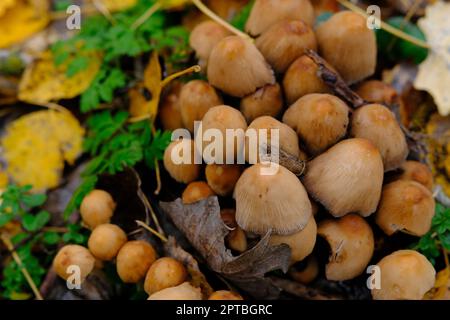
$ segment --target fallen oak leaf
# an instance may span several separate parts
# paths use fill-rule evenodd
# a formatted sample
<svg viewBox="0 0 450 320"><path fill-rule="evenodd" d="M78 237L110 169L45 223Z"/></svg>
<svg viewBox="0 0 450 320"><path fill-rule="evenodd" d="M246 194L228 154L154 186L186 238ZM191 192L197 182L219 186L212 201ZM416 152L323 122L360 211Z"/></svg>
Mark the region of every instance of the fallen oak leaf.
<svg viewBox="0 0 450 320"><path fill-rule="evenodd" d="M255 298L275 299L281 291L269 279L264 277L266 273L276 270L287 272L290 259L290 248L284 244L277 246L269 246L270 231L252 248L235 258L226 247L223 239L230 232L221 219L218 199L215 196L192 204L184 205L181 199L170 202L161 202L160 205L163 211L170 217L177 228L181 230L192 245L204 258L211 269L230 281L235 285Z"/></svg>

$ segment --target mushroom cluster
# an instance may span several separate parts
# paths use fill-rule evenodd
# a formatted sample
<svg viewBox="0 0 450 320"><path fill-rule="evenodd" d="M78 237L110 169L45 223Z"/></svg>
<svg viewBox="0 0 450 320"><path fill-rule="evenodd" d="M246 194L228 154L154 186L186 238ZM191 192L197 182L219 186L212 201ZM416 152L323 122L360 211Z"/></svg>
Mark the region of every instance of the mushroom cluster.
<svg viewBox="0 0 450 320"><path fill-rule="evenodd" d="M182 127L192 131L192 120L202 120L203 131L213 129L223 134L222 147L209 154L213 140L198 133L193 138L174 141L165 152L164 165L172 179L187 184L182 201L187 204L215 195L229 199L232 195L235 202L224 201L226 208L222 208L222 219L231 231L225 240L228 247L237 254L247 250L248 240L269 233L271 245L286 243L291 249L291 276L299 281L310 282L316 277L321 267L325 268L325 277L331 281L350 280L362 275L373 261L375 237L378 233L387 238L397 231L420 237L429 230L434 211L434 200L431 192L432 176L426 166L416 161L407 160L409 153L406 137L395 115L389 108L396 91L388 85L376 80L364 80L375 73L377 51L374 31L366 27L366 20L356 12L340 11L324 22L314 27L315 13L309 0L256 0L245 27L248 37L232 34L214 21L200 23L192 30L190 43L205 70L207 80L186 82L178 95L179 113L173 115L174 119L182 119ZM388 276L381 282L397 288L399 292L372 291L373 299L394 298L420 298L433 284L431 280L432 268L418 252L406 252L403 259L385 257L378 265ZM306 53L315 49L325 60L329 68L341 76L348 86L354 85L366 102L361 106L348 105L342 96L338 97L319 75L317 63ZM273 143L293 160L307 163L301 176L271 157L262 158L259 151ZM174 164L169 156L174 146L181 143L189 144L192 151L202 153L203 164ZM400 272L408 259L427 270L424 281L415 286L417 271L405 272L397 280L394 272ZM325 267L313 256L318 235L329 245L329 260ZM308 264L305 272L296 271L295 266L300 262ZM252 142L257 145L257 157L249 155ZM230 137L224 134L228 129L241 132ZM274 173L268 175L264 169L275 167ZM260 132L269 132L263 142ZM224 160L235 159L233 164ZM391 181L384 180L388 174Z"/></svg>
<svg viewBox="0 0 450 320"><path fill-rule="evenodd" d="M80 207L80 212L84 225L92 230L88 240L87 247L71 244L63 246L56 255L53 261L53 269L57 275L66 280L72 275L77 273L82 284L91 273L97 268L102 268L105 262L115 263L117 273L122 282L132 284L143 283L143 288L149 296L148 300L203 300L203 294L200 288L195 287L189 282L191 278L185 265L181 262L171 257L159 257L153 246L145 240L135 240L129 239L126 233L117 225L110 223L116 204L111 195L103 190L95 189L85 196ZM199 184L193 186L183 194L184 201L193 202L202 197L211 194L204 191L205 186ZM209 298L217 300L231 300L242 299L239 294L229 291L219 290L211 294ZM205 183L207 190L210 189Z"/></svg>

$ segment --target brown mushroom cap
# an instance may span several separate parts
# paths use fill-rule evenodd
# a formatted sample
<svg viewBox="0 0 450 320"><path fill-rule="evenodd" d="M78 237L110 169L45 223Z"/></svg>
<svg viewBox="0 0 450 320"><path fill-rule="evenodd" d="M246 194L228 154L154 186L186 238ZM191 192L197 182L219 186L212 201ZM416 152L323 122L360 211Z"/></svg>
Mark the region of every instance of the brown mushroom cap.
<svg viewBox="0 0 450 320"><path fill-rule="evenodd" d="M115 258L118 253L120 249L127 241L127 237L125 233L119 226L112 224L103 224L96 227L92 232L89 238L88 243L88 247L91 253L98 259L105 261L109 261Z"/></svg>
<svg viewBox="0 0 450 320"><path fill-rule="evenodd" d="M209 164L206 166L205 173L206 177L209 187L217 194L221 196L226 196L232 193L237 182L243 170L240 165L226 164L222 165L216 164Z"/></svg>
<svg viewBox="0 0 450 320"><path fill-rule="evenodd" d="M398 231L402 231L417 236L422 236L428 232L431 226L431 222L435 212L435 201L431 192L424 186L414 181L404 180L399 180L390 183L384 186L378 210L375 216L375 220L378 225L388 236Z"/></svg>
<svg viewBox="0 0 450 320"><path fill-rule="evenodd" d="M308 94L298 100L288 108L283 117L283 121L297 132L300 138L304 143L311 154L316 155L322 152L345 136L349 121L349 108L343 101L336 97L328 94Z"/></svg>
<svg viewBox="0 0 450 320"><path fill-rule="evenodd" d="M383 258L377 265L380 269L381 277L380 289L375 288L371 290L372 296L374 300L398 300L402 299L414 300L418 300L422 299L426 292L434 286L436 273L431 263L421 254L412 250L399 250Z"/></svg>
<svg viewBox="0 0 450 320"><path fill-rule="evenodd" d="M194 121L200 121L209 109L218 105L222 105L222 100L218 95L215 89L205 81L201 80L192 80L183 86L180 95L179 102L180 110L184 126L185 127L192 132L194 132Z"/></svg>
<svg viewBox="0 0 450 320"><path fill-rule="evenodd" d="M265 165L260 164L256 164L244 171L237 183L234 193L234 197L236 201L236 220L238 224L242 229L259 234L264 234L270 230L277 234L285 235L294 233L305 228L312 214L311 204L307 194L303 186L296 176L291 172L280 165L275 175L264 175L264 169Z"/></svg>
<svg viewBox="0 0 450 320"><path fill-rule="evenodd" d="M350 133L353 137L366 139L372 142L379 150L383 159L384 169L386 171L394 170L402 165L406 159L409 151L405 136L398 123L393 113L385 106L378 104L370 104L359 108L353 113L351 121L351 128Z"/></svg>
<svg viewBox="0 0 450 320"><path fill-rule="evenodd" d="M368 216L376 210L381 194L383 178L383 166L381 157L379 152L370 141L363 139L349 139L340 142L322 154L315 158L307 164L307 171L303 181L308 193L315 199L324 205L331 214L336 217L340 217L351 212L356 212L363 216Z"/></svg>
<svg viewBox="0 0 450 320"><path fill-rule="evenodd" d="M186 269L182 263L177 260L170 257L163 257L156 260L150 267L147 272L145 279L144 285L144 289L149 295L167 288L177 286L181 284L187 279L188 273Z"/></svg>
<svg viewBox="0 0 450 320"><path fill-rule="evenodd" d="M212 50L217 43L225 37L230 35L229 31L219 24L213 21L208 20L197 25L191 32L189 41L190 45L195 51L197 57L201 60L200 64L206 64L207 61Z"/></svg>
<svg viewBox="0 0 450 320"><path fill-rule="evenodd" d="M189 282L185 282L175 287L172 287L164 289L153 294L149 296L148 300L202 300L202 296L201 289L193 287Z"/></svg>
<svg viewBox="0 0 450 320"><path fill-rule="evenodd" d="M283 81L283 87L286 97L287 103L292 104L303 96L313 93L329 93L330 89L317 74L318 70L318 66L312 59L305 55L302 55L293 62L285 73Z"/></svg>
<svg viewBox="0 0 450 320"><path fill-rule="evenodd" d="M298 158L306 158L305 154L300 150L298 137L295 131L287 125L269 116L263 116L254 120L248 127L245 139L245 156L248 163L254 164L260 161L258 152L259 148L263 148L263 141L260 141L259 136L260 134L264 135L264 129L267 130L267 145L271 145L271 143L286 152ZM278 130L279 141L271 141L271 129ZM252 140L255 140L249 132L254 129L254 134L257 140L257 144ZM251 155L256 155L256 159L251 159ZM254 149L258 146L258 150Z"/></svg>
<svg viewBox="0 0 450 320"><path fill-rule="evenodd" d="M202 132L198 131L196 138L197 149L203 146L202 152L205 162L209 164L214 163L222 164L227 163L227 152L230 153L233 149L234 145L234 159L237 159L242 152L244 144L244 137L237 134L238 131L245 133L247 126L245 119L239 111L229 106L222 105L220 106L216 106L208 110L202 121ZM210 141L206 141L205 135L209 129L216 129L220 131L222 139L223 139L222 150L215 149L215 155L213 151L210 157L208 155L207 149L211 144L211 148L218 144L214 138ZM226 133L227 129L233 130L236 134L232 140L228 141Z"/></svg>
<svg viewBox="0 0 450 320"><path fill-rule="evenodd" d="M241 101L240 106L240 110L246 119L248 124L258 117L265 115L275 117L280 113L283 107L283 101L281 89L280 85L277 83L272 85L267 85L259 89L255 92L245 97Z"/></svg>
<svg viewBox="0 0 450 320"><path fill-rule="evenodd" d="M153 247L148 242L141 240L133 240L124 244L118 253L116 260L116 266L118 275L124 283L136 283L143 279L152 263L156 260L156 253Z"/></svg>
<svg viewBox="0 0 450 320"><path fill-rule="evenodd" d="M291 265L306 258L313 251L315 243L316 243L317 227L314 217L311 217L308 222L304 229L290 235L271 235L269 243L272 245L278 245L284 243L288 245L291 249Z"/></svg>
<svg viewBox="0 0 450 320"><path fill-rule="evenodd" d="M258 89L268 84L274 84L275 82L273 71L264 59L262 55L251 41L237 36L230 36L221 40L213 49L209 57L207 74L209 82L214 86L232 96L239 97L243 97L252 93Z"/></svg>
<svg viewBox="0 0 450 320"><path fill-rule="evenodd" d="M366 101L373 103L377 103L389 105L393 104L397 96L396 90L391 86L379 80L369 80L361 83L356 89L356 93L362 98Z"/></svg>
<svg viewBox="0 0 450 320"><path fill-rule="evenodd" d="M208 299L209 300L243 300L243 299L238 293L230 291L223 290L219 290L212 293Z"/></svg>
<svg viewBox="0 0 450 320"><path fill-rule="evenodd" d="M315 21L314 10L309 0L256 0L254 4L249 17L246 23L245 30L252 35L255 36L259 35L276 23L286 20L302 20L311 27L313 26Z"/></svg>
<svg viewBox="0 0 450 320"><path fill-rule="evenodd" d="M214 192L205 181L195 181L190 183L189 183L187 187L185 189L182 194L182 200L184 204L191 204L198 201L202 200L214 195L215 194Z"/></svg>
<svg viewBox="0 0 450 320"><path fill-rule="evenodd" d="M312 29L304 22L300 20L292 20L290 21L281 21L272 26L264 32L261 36L256 39L256 46L264 56L266 60L274 69L277 73L284 73L295 59L303 55L306 49L317 50L317 44L315 35Z"/></svg>
<svg viewBox="0 0 450 320"><path fill-rule="evenodd" d="M433 176L431 171L427 165L417 161L407 161L399 168L403 171L399 176L395 177L400 180L412 180L417 182L421 184L431 191L433 188Z"/></svg>
<svg viewBox="0 0 450 320"><path fill-rule="evenodd" d="M108 223L113 215L116 205L111 195L107 192L103 190L95 189L85 196L80 206L80 214L83 221L89 228L93 229L97 226L101 224Z"/></svg>
<svg viewBox="0 0 450 320"><path fill-rule="evenodd" d="M198 178L201 169L201 165L195 163L195 146L193 140L189 139L182 139L175 141L171 142L164 152L164 156L163 160L164 166L172 178L179 182L186 183L192 182ZM179 155L180 157L184 157L184 150L189 150L191 154L189 163L178 163L174 162L172 156L173 151L175 155Z"/></svg>
<svg viewBox="0 0 450 320"><path fill-rule="evenodd" d="M158 115L160 119L162 126L165 130L171 131L175 130L184 126L182 121L179 102L179 96L181 91L182 85L180 82L176 82L174 85L170 87L169 91L163 95L158 112Z"/></svg>
<svg viewBox="0 0 450 320"><path fill-rule="evenodd" d="M366 19L357 13L346 11L342 11L335 14L325 22L319 25L316 31L316 34L320 52L324 59L332 65L350 85L371 75L375 72L377 49L375 33L367 27Z"/></svg>
<svg viewBox="0 0 450 320"><path fill-rule="evenodd" d="M352 279L363 273L373 255L374 249L374 239L372 230L368 223L360 216L353 214L349 214L337 220L326 220L319 223L318 230L318 235L326 239L330 246L331 252L325 273L328 280L339 281Z"/></svg>
<svg viewBox="0 0 450 320"><path fill-rule="evenodd" d="M64 245L58 252L55 257L53 261L53 270L62 278L66 280L72 273L68 273L67 271L74 272L67 269L71 266L75 266L79 267L80 271L80 277L82 281L86 278L93 269L95 264L95 259L88 249L82 246L78 245Z"/></svg>

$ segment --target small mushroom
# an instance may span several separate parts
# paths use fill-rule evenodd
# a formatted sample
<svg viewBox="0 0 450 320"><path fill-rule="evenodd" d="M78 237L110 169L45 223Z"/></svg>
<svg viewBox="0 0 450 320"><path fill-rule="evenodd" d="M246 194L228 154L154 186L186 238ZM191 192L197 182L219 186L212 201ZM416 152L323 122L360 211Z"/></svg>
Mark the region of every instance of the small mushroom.
<svg viewBox="0 0 450 320"><path fill-rule="evenodd" d="M405 136L396 119L394 114L385 106L378 104L370 104L359 108L352 114L350 135L357 138L363 138L372 142L379 150L383 159L384 170L388 171L396 169L402 165L406 159L409 151Z"/></svg>
<svg viewBox="0 0 450 320"><path fill-rule="evenodd" d="M199 59L199 64L204 67L205 67L211 52L215 45L221 40L225 37L231 35L229 31L219 24L213 21L206 21L197 25L191 32L189 41L191 48L193 48L196 54Z"/></svg>
<svg viewBox="0 0 450 320"><path fill-rule="evenodd" d="M369 80L363 82L357 86L356 91L357 94L366 101L373 103L377 103L381 104L390 105L394 103L397 97L397 93L395 89L391 86L381 81L377 80Z"/></svg>
<svg viewBox="0 0 450 320"><path fill-rule="evenodd" d="M236 201L236 220L238 224L242 229L258 234L264 234L271 230L276 234L286 235L294 233L305 228L312 214L312 208L307 194L303 186L299 180L292 172L281 166L277 165L277 169L275 174L269 174L265 172L266 165L256 164L244 171L237 183L234 193L234 197Z"/></svg>
<svg viewBox="0 0 450 320"><path fill-rule="evenodd" d="M284 73L292 63L294 60L303 55L306 49L317 50L317 44L315 35L312 29L304 22L300 20L292 20L290 21L281 21L267 29L261 36L257 38L255 43L257 47L263 55L268 63L272 66L275 71L279 73Z"/></svg>
<svg viewBox="0 0 450 320"><path fill-rule="evenodd" d="M375 72L377 52L376 40L374 31L367 27L366 18L357 13L346 11L342 11L335 14L317 28L316 33L320 53L326 61L330 63L349 84L357 82L371 75Z"/></svg>
<svg viewBox="0 0 450 320"><path fill-rule="evenodd" d="M430 262L421 254L413 250L398 250L380 260L377 265L380 269L380 287L371 289L371 293L374 300L420 300L424 298L425 293L433 287L435 282L435 270Z"/></svg>
<svg viewBox="0 0 450 320"><path fill-rule="evenodd" d="M158 113L162 126L165 130L172 131L184 127L181 115L179 101L179 96L181 91L182 85L180 82L176 82L170 88L162 97Z"/></svg>
<svg viewBox="0 0 450 320"><path fill-rule="evenodd" d="M226 196L232 193L239 178L242 172L242 167L239 165L229 164L231 165L223 164L224 165L216 164L208 164L205 169L205 173L208 185L215 193L221 196Z"/></svg>
<svg viewBox="0 0 450 320"><path fill-rule="evenodd" d="M184 204L191 204L207 198L214 195L215 194L214 192L205 181L195 181L190 183L189 183L185 190L183 191L182 196L182 200Z"/></svg>
<svg viewBox="0 0 450 320"><path fill-rule="evenodd" d="M98 189L94 189L84 197L80 206L80 214L83 221L89 228L93 229L97 226L101 224L108 223L113 215L116 205L111 195L107 192L103 190Z"/></svg>
<svg viewBox="0 0 450 320"><path fill-rule="evenodd" d="M105 261L110 261L116 257L120 249L127 241L127 237L125 233L119 226L112 224L103 224L96 227L92 232L89 238L88 243L88 247L91 253L98 259Z"/></svg>
<svg viewBox="0 0 450 320"><path fill-rule="evenodd" d="M421 184L431 191L433 190L433 176L431 171L427 165L417 161L407 161L399 168L403 171L399 176L395 177L399 180L412 180L417 182Z"/></svg>
<svg viewBox="0 0 450 320"><path fill-rule="evenodd" d="M74 270L69 269L71 266L75 266L79 268L80 276L82 282L91 272L94 268L95 262L95 258L88 249L82 246L78 245L64 245L58 252L55 257L53 261L53 270L62 278L66 280L69 276L73 274Z"/></svg>
<svg viewBox="0 0 450 320"><path fill-rule="evenodd" d="M262 55L251 41L237 36L230 36L221 40L213 49L209 57L207 73L208 79L211 84L228 94L237 97L243 97L252 93L258 89L268 84L274 84L275 82L273 71L264 59Z"/></svg>
<svg viewBox="0 0 450 320"><path fill-rule="evenodd" d="M422 236L430 230L431 222L435 212L435 201L430 190L415 181L403 180L397 180L384 186L379 206L375 216L375 220L378 225L387 235L391 235L396 232L400 231L417 236Z"/></svg>
<svg viewBox="0 0 450 320"><path fill-rule="evenodd" d="M325 272L327 280L342 281L352 279L363 273L371 259L374 251L374 238L372 230L368 223L360 216L353 214L349 214L337 220L326 220L319 223L318 230L318 235L324 238L329 244L331 251L329 258L329 262L327 263Z"/></svg>
<svg viewBox="0 0 450 320"><path fill-rule="evenodd" d="M183 86L180 94L179 103L182 120L185 127L192 132L194 132L194 122L202 120L207 111L211 108L218 105L222 105L222 100L218 95L215 89L205 81L201 80L192 80Z"/></svg>
<svg viewBox="0 0 450 320"><path fill-rule="evenodd" d="M288 245L291 249L291 265L304 259L313 251L315 243L316 243L317 227L314 217L312 216L309 220L305 228L292 234L288 235L271 235L269 242L272 245L278 245L283 243Z"/></svg>
<svg viewBox="0 0 450 320"><path fill-rule="evenodd" d="M383 178L383 166L380 153L370 141L363 139L355 139L343 140L324 153L315 158L307 164L307 170L303 180L304 184L310 195L316 200L323 204L328 211L335 217L340 217L351 212L358 213L365 217L370 215L376 210L381 194Z"/></svg>
<svg viewBox="0 0 450 320"><path fill-rule="evenodd" d="M229 106L222 105L210 108L203 118L202 123L202 130L197 132L196 141L197 148L202 147L202 154L204 159L207 164L215 163L220 164L231 163L236 163L234 160L238 159L241 155L244 144L244 137L247 124L242 114L237 110ZM207 137L209 133L214 134L216 130L220 136ZM227 129L232 136L227 135ZM216 141L217 138L221 138L221 141Z"/></svg>
<svg viewBox="0 0 450 320"><path fill-rule="evenodd" d="M298 100L288 108L283 117L283 122L295 130L311 154L316 155L321 153L344 137L346 134L349 121L349 108L343 101L336 97L329 94L308 94Z"/></svg>
<svg viewBox="0 0 450 320"><path fill-rule="evenodd" d="M163 257L156 260L150 267L147 272L145 279L144 286L144 290L150 295L154 293L170 287L174 287L180 285L187 279L188 273L186 269L182 263L170 257Z"/></svg>
<svg viewBox="0 0 450 320"><path fill-rule="evenodd" d="M277 148L279 148L293 156L305 160L307 156L300 150L298 137L295 131L287 125L269 116L263 116L254 120L249 126L246 133L245 142L245 156L248 163L254 164L260 161L259 152L265 146L262 144L272 145ZM272 130L278 130L278 137L277 141L272 141ZM261 140L259 135L266 136L267 134L266 141Z"/></svg>
<svg viewBox="0 0 450 320"><path fill-rule="evenodd" d="M174 141L169 144L164 153L163 163L165 168L168 172L170 176L178 182L184 183L188 183L193 181L197 179L200 175L201 165L195 163L195 149L194 142L190 139L182 139L180 140ZM185 155L185 152L190 152L190 155Z"/></svg>
<svg viewBox="0 0 450 320"><path fill-rule="evenodd" d="M254 36L258 36L273 25L279 22L287 20L302 20L311 27L314 25L315 17L313 8L309 0L256 0L251 11L245 27L246 32L247 32Z"/></svg>
<svg viewBox="0 0 450 320"><path fill-rule="evenodd" d="M228 248L241 253L247 250L247 240L245 232L237 225L235 218L235 209L222 209L220 212L222 220L230 231L225 238L226 243Z"/></svg>
<svg viewBox="0 0 450 320"><path fill-rule="evenodd" d="M292 104L300 98L308 94L315 93L330 93L330 89L317 74L318 70L318 66L312 59L305 55L303 55L296 59L290 66L284 76L283 83L283 87L288 104Z"/></svg>
<svg viewBox="0 0 450 320"><path fill-rule="evenodd" d="M248 124L258 117L265 115L275 117L280 113L283 107L283 100L280 85L277 83L272 85L270 84L263 87L259 89L255 92L245 97L241 101L240 106L240 110L246 119Z"/></svg>
<svg viewBox="0 0 450 320"><path fill-rule="evenodd" d="M123 245L118 253L116 260L116 265L117 273L122 281L125 283L136 283L144 279L149 268L156 259L156 252L152 246L152 245L145 241L141 240L132 240L134 241L129 241Z"/></svg>
<svg viewBox="0 0 450 320"><path fill-rule="evenodd" d="M148 300L202 300L202 296L201 289L194 287L188 282L185 282L177 286L164 289L153 294L149 296Z"/></svg>

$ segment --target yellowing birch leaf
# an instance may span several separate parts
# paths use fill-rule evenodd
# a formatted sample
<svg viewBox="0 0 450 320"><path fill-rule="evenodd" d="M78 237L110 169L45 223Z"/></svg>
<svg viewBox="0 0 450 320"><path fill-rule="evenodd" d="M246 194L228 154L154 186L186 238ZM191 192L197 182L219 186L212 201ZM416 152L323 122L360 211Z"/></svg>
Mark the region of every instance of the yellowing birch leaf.
<svg viewBox="0 0 450 320"><path fill-rule="evenodd" d="M418 24L426 36L427 42L431 48L430 52L426 60L420 64L418 73L414 83L416 89L428 91L433 97L439 112L442 116L446 116L450 114L450 24L450 3L446 3L439 1L431 5L427 6L425 17L419 20Z"/></svg>
<svg viewBox="0 0 450 320"><path fill-rule="evenodd" d="M3 150L3 156L7 164L6 171L12 180L19 185L33 185L35 191L40 191L55 187L59 184L65 162L72 164L81 153L84 130L80 125L77 119L69 112L63 112L51 110L45 110L31 113L21 117L10 124L6 129L5 135L1 140L1 146Z"/></svg>
<svg viewBox="0 0 450 320"><path fill-rule="evenodd" d="M87 89L95 77L100 67L101 61L98 55L94 53L90 53L87 57L89 61L87 68L77 73L71 77L66 77L67 64L56 66L52 55L50 51L45 51L40 58L28 66L23 75L19 87L19 99L31 103L35 102L42 103L76 97Z"/></svg>
<svg viewBox="0 0 450 320"><path fill-rule="evenodd" d="M162 72L157 53L154 51L151 56L149 62L144 71L144 78L143 83L138 84L136 87L129 90L130 104L130 108L129 110L132 117L139 117L148 116L152 119L156 118L160 96L162 89Z"/></svg>
<svg viewBox="0 0 450 320"><path fill-rule="evenodd" d="M2 0L0 3L0 16L1 16L10 8L15 5L16 1L17 0Z"/></svg>
<svg viewBox="0 0 450 320"><path fill-rule="evenodd" d="M449 292L450 284L450 268L446 268L437 273L434 287L425 295L425 299L430 300L448 300L450 297L450 290Z"/></svg>
<svg viewBox="0 0 450 320"><path fill-rule="evenodd" d="M130 8L136 5L137 1L138 0L101 0L102 4L110 11L112 12L125 10Z"/></svg>
<svg viewBox="0 0 450 320"><path fill-rule="evenodd" d="M2 15L0 15L0 48L5 48L21 42L35 33L45 28L49 21L49 5L48 0L15 0L13 5L8 8L8 5L2 4L3 8L6 8ZM2 2L6 0L1 0Z"/></svg>

